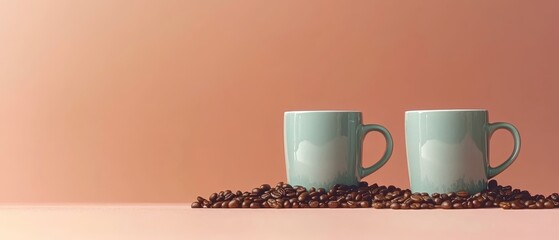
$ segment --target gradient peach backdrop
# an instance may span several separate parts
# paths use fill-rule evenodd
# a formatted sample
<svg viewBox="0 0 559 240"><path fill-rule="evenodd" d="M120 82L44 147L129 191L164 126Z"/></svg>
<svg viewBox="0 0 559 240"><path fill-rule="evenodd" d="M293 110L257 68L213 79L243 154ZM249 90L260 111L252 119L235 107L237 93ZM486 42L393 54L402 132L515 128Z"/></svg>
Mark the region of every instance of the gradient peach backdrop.
<svg viewBox="0 0 559 240"><path fill-rule="evenodd" d="M508 121L519 127L523 142L520 157L509 169L497 177L500 182L542 193L559 192L559 161L557 157L559 126L559 1L183 1L14 1L0 1L0 202L182 202L223 189L249 190L252 186L285 180L282 127L283 111L303 109L354 109L362 111L366 122L383 124L392 131L395 143L394 156L383 168L364 180L408 187L404 139L404 110L413 109L448 108L488 108L491 121ZM507 132L498 132L492 142L491 163L495 165L505 159L512 149L512 139ZM367 137L364 156L366 165L377 160L384 148L382 136Z"/></svg>

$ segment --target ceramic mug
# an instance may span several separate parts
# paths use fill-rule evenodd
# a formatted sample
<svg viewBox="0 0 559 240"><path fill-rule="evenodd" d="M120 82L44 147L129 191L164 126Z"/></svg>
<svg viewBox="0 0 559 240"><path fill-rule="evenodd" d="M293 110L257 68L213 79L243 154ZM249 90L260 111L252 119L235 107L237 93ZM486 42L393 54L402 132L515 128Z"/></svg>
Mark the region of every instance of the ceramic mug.
<svg viewBox="0 0 559 240"><path fill-rule="evenodd" d="M309 188L311 187L328 189L336 184L357 185L361 179L377 170L385 164L391 156L393 148L392 138L388 130L382 126L374 124L363 125L361 112L351 111L291 111L284 113L284 136L285 158L288 182L292 185L297 185ZM383 134L386 140L386 149L381 159L370 167L362 167L362 146L365 135L372 131L376 131Z"/></svg>
<svg viewBox="0 0 559 240"><path fill-rule="evenodd" d="M405 115L405 129L407 158L411 189L414 192L440 193L464 191L474 194L487 188L487 180L499 174L512 164L519 154L521 139L518 131L512 124L500 122L488 123L488 110L480 109L457 109L455 110L429 110L407 111ZM505 129L512 133L514 140L514 147L511 156L496 168L491 167L488 160L489 144L491 136L497 129Z"/></svg>

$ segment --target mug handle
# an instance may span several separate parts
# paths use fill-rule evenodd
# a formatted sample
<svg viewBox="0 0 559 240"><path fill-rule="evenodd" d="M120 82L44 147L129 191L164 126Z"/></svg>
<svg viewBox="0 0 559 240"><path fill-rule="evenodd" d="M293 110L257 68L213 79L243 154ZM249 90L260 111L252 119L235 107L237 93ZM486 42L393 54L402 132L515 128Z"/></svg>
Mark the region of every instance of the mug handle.
<svg viewBox="0 0 559 240"><path fill-rule="evenodd" d="M377 170L385 164L389 159L392 153L393 149L393 141L392 137L390 133L387 129L380 125L374 124L361 125L361 144L365 137L369 132L374 131L380 132L385 137L386 143L386 149L384 154L380 160L373 165L365 168L361 165L359 173L361 178L369 175Z"/></svg>
<svg viewBox="0 0 559 240"><path fill-rule="evenodd" d="M507 168L514 162L518 155L520 150L521 141L519 133L516 127L511 124L503 122L498 122L494 123L490 123L488 126L489 136L491 136L496 130L500 129L504 129L509 131L512 135L514 139L514 146L513 151L511 155L508 159L498 166L494 168L488 164L488 178L492 178L499 174Z"/></svg>

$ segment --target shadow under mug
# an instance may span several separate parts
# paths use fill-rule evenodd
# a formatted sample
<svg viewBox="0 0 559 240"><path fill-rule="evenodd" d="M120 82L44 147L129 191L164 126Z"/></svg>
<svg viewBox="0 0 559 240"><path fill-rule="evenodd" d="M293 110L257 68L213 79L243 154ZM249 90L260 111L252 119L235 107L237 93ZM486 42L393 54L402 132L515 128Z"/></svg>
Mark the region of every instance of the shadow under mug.
<svg viewBox="0 0 559 240"><path fill-rule="evenodd" d="M457 109L455 110L430 110L406 111L405 119L406 150L411 189L413 192L442 193L464 191L474 194L483 191L487 186L487 180L497 175L509 167L518 156L521 142L518 130L511 124L502 122L488 123L488 110L478 109ZM491 167L488 160L489 148L489 143L491 136L498 129L505 129L512 133L514 140L514 147L511 156L496 168Z"/></svg>
<svg viewBox="0 0 559 240"><path fill-rule="evenodd" d="M328 189L336 184L357 185L361 179L377 170L385 164L391 156L393 148L392 138L388 130L382 126L374 124L363 125L361 112L347 111L291 111L284 114L284 136L285 158L288 182L292 185L298 185L308 188L312 187ZM386 149L384 154L378 162L369 167L362 167L362 146L365 135L373 130L382 133L386 140Z"/></svg>

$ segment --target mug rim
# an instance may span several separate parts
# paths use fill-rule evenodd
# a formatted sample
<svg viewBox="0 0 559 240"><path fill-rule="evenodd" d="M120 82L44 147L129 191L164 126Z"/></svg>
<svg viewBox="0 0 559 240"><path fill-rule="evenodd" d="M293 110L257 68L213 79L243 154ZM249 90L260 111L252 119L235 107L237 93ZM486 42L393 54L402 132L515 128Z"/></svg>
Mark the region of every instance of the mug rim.
<svg viewBox="0 0 559 240"><path fill-rule="evenodd" d="M360 111L352 110L298 110L294 111L287 111L283 112L286 114L291 113L361 113Z"/></svg>
<svg viewBox="0 0 559 240"><path fill-rule="evenodd" d="M407 113L415 113L432 112L486 112L489 110L485 109L426 109L424 110L409 110L404 112Z"/></svg>

